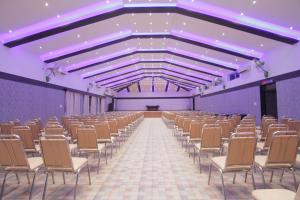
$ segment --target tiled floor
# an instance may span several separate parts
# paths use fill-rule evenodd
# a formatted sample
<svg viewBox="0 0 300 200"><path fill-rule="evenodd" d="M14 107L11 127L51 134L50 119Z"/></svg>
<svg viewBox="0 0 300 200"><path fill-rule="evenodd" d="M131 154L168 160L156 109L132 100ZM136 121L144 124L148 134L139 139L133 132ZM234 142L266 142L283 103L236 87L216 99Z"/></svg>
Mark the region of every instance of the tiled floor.
<svg viewBox="0 0 300 200"><path fill-rule="evenodd" d="M99 200L117 200L150 199L161 200L192 199L196 200L223 199L220 177L217 171L213 170L211 185L207 185L208 175L208 159L203 159L203 170L201 175L199 172L198 163L194 164L192 160L172 135L171 131L167 129L161 119L154 119L149 118L144 120L135 132L106 165L102 159L101 169L99 174L96 173L96 161L91 156L90 161L93 166L92 173L92 186L88 185L87 173L85 169L81 174L77 194L77 199L92 200L92 199ZM248 183L244 183L242 174L237 176L236 184L232 184L232 174L227 174L225 179L227 198L231 200L251 199L252 184L249 177ZM49 186L47 192L47 199L72 199L72 195L74 179L74 175L67 175L67 184L63 186L61 174L55 174L56 184L51 184L51 178L49 178ZM13 175L8 180L4 199L28 199L29 188L26 182L25 176L22 176L21 184L17 185ZM282 184L280 184L278 178L279 172L276 173L272 184L268 183L267 188L284 188L293 189L291 176L287 173ZM41 199L43 186L45 175L41 174L38 177L34 193L34 199ZM260 175L256 173L255 178L258 188L262 188Z"/></svg>

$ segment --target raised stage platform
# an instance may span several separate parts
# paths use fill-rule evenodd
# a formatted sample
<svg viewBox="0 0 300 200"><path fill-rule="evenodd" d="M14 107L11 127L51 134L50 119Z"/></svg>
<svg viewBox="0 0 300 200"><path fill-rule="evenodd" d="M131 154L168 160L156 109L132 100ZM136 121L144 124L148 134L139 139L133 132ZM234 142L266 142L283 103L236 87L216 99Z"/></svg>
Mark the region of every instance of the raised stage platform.
<svg viewBox="0 0 300 200"><path fill-rule="evenodd" d="M162 115L162 111L144 111L144 117L147 118L160 118Z"/></svg>

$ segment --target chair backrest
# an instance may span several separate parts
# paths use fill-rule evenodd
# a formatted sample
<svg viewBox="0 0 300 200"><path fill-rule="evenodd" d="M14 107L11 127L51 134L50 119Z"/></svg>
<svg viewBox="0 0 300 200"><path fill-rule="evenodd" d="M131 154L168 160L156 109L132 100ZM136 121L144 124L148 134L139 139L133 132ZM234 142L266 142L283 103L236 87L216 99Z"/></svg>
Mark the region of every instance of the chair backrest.
<svg viewBox="0 0 300 200"><path fill-rule="evenodd" d="M300 200L300 185L299 185L296 193L295 198L294 200Z"/></svg>
<svg viewBox="0 0 300 200"><path fill-rule="evenodd" d="M31 130L29 126L16 126L12 128L12 134L18 135L20 138L23 144L23 146L25 150L30 149L35 149L35 145L33 135Z"/></svg>
<svg viewBox="0 0 300 200"><path fill-rule="evenodd" d="M270 146L273 134L278 131L287 131L288 129L287 125L283 124L272 124L270 125L269 126L268 131L266 137L265 144L264 142L264 147L267 148Z"/></svg>
<svg viewBox="0 0 300 200"><path fill-rule="evenodd" d="M202 133L202 129L204 125L204 121L200 122L202 121L192 121L190 125L190 138L192 139L197 138L201 139Z"/></svg>
<svg viewBox="0 0 300 200"><path fill-rule="evenodd" d="M48 135L64 135L64 128L61 126L55 126L53 127L45 127L45 134Z"/></svg>
<svg viewBox="0 0 300 200"><path fill-rule="evenodd" d="M40 127L38 123L36 122L28 122L26 125L30 127L32 134L34 140L38 140L39 139L40 131Z"/></svg>
<svg viewBox="0 0 300 200"><path fill-rule="evenodd" d="M117 120L113 119L112 119L108 121L110 130L110 133L118 133L117 122Z"/></svg>
<svg viewBox="0 0 300 200"><path fill-rule="evenodd" d="M222 141L221 143L222 137L222 130L221 126L217 125L209 124L205 124L202 129L201 144L201 149L210 149L221 148L221 147Z"/></svg>
<svg viewBox="0 0 300 200"><path fill-rule="evenodd" d="M300 121L296 120L288 120L287 123L289 130L296 131L300 134Z"/></svg>
<svg viewBox="0 0 300 200"><path fill-rule="evenodd" d="M42 137L40 140L42 155L45 167L49 169L66 170L74 171L72 170L74 170L68 142L65 136L61 135L47 135L49 136Z"/></svg>
<svg viewBox="0 0 300 200"><path fill-rule="evenodd" d="M97 143L97 138L96 129L94 128L78 127L77 132L77 146L79 150L82 149L96 149L98 148Z"/></svg>
<svg viewBox="0 0 300 200"><path fill-rule="evenodd" d="M192 119L190 118L185 118L183 122L183 132L189 132L190 130L190 125L192 121Z"/></svg>
<svg viewBox="0 0 300 200"><path fill-rule="evenodd" d="M263 123L262 124L262 137L265 138L267 134L269 126L269 125L274 124L278 123L277 122L277 120L272 118L273 119L265 119Z"/></svg>
<svg viewBox="0 0 300 200"><path fill-rule="evenodd" d="M254 126L237 126L236 131L236 133L243 132L249 132L256 133L256 127Z"/></svg>
<svg viewBox="0 0 300 200"><path fill-rule="evenodd" d="M273 134L273 135L269 149L266 163L267 165L272 164L283 164L293 166L295 163L298 147L298 143L299 137L297 132L295 131L278 131Z"/></svg>
<svg viewBox="0 0 300 200"><path fill-rule="evenodd" d="M1 123L0 126L1 130L1 134L11 134L11 130L14 125L13 123Z"/></svg>
<svg viewBox="0 0 300 200"><path fill-rule="evenodd" d="M23 146L22 142L19 137L19 136L9 134L11 135L0 135L0 166L14 167L19 168L29 168L28 160L27 159Z"/></svg>
<svg viewBox="0 0 300 200"><path fill-rule="evenodd" d="M77 128L83 125L83 122L77 122L75 123L69 124L69 132L72 139L73 140L77 140Z"/></svg>
<svg viewBox="0 0 300 200"><path fill-rule="evenodd" d="M210 118L207 118L204 120L206 124L215 124L217 120L218 119L214 118L208 117Z"/></svg>
<svg viewBox="0 0 300 200"><path fill-rule="evenodd" d="M108 122L101 122L103 123L98 123L94 125L96 130L98 140L99 139L111 139L110 132L110 127Z"/></svg>
<svg viewBox="0 0 300 200"><path fill-rule="evenodd" d="M226 159L226 165L224 165L228 168L232 168L236 167L243 168L243 167L248 168L253 165L254 161L255 154L257 141L256 134L252 132L242 132L238 133L234 133L230 138L228 148L228 153Z"/></svg>
<svg viewBox="0 0 300 200"><path fill-rule="evenodd" d="M222 138L227 138L228 140L231 134L231 123L226 120L227 121L217 121L216 123L221 126L222 130Z"/></svg>

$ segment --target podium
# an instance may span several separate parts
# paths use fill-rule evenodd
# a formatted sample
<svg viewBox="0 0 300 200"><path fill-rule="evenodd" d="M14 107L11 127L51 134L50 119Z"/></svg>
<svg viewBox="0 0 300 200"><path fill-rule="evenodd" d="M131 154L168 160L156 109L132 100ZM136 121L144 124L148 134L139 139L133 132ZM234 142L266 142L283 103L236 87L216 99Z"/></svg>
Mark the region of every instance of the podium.
<svg viewBox="0 0 300 200"><path fill-rule="evenodd" d="M153 105L155 106L148 105L146 107L148 112L149 111L158 111L159 109L159 105Z"/></svg>

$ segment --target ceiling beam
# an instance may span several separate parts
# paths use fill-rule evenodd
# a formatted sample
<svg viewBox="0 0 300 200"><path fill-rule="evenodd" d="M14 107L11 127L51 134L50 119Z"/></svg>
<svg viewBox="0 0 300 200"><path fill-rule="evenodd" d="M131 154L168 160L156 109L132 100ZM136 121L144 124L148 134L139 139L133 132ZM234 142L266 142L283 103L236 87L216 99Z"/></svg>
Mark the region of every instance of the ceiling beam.
<svg viewBox="0 0 300 200"><path fill-rule="evenodd" d="M96 80L96 83L98 83L112 79L121 77L122 76L129 75L127 74L132 74L132 73L144 70L159 70L166 71L174 73L183 75L191 77L197 79L209 82L212 82L212 80L202 78L191 75L186 75L181 72L176 71L164 68L142 68L138 69L122 73L118 73L118 75L112 76L104 79L98 80Z"/></svg>

